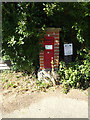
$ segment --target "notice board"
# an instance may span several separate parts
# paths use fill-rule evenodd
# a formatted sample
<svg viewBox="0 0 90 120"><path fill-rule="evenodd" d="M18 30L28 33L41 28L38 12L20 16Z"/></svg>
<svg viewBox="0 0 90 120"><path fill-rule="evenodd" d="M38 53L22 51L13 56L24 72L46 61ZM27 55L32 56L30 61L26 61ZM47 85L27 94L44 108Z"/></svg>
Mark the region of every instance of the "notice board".
<svg viewBox="0 0 90 120"><path fill-rule="evenodd" d="M73 44L71 43L67 44L64 44L64 54L65 56L72 55L73 55Z"/></svg>

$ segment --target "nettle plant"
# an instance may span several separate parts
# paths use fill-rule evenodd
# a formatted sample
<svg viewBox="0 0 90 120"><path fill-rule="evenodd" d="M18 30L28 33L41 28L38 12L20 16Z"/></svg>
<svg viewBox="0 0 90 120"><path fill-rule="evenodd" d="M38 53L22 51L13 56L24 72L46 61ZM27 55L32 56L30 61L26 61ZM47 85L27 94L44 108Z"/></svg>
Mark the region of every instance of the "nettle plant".
<svg viewBox="0 0 90 120"><path fill-rule="evenodd" d="M60 74L61 78L60 83L62 83L63 87L68 91L69 87L76 88L80 88L84 89L88 87L89 87L89 83L90 73L89 68L90 70L90 64L88 60L84 60L81 65L79 62L76 62L70 64L70 65L66 67L64 62L61 61L60 64L58 74Z"/></svg>

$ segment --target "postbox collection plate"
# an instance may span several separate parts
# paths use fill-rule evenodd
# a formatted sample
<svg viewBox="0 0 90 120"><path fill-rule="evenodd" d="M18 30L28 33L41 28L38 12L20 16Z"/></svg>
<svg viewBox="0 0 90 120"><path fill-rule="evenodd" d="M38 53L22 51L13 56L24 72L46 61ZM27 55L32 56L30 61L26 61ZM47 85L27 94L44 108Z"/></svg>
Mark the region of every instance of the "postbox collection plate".
<svg viewBox="0 0 90 120"><path fill-rule="evenodd" d="M53 49L53 46L51 45L45 45L45 49Z"/></svg>

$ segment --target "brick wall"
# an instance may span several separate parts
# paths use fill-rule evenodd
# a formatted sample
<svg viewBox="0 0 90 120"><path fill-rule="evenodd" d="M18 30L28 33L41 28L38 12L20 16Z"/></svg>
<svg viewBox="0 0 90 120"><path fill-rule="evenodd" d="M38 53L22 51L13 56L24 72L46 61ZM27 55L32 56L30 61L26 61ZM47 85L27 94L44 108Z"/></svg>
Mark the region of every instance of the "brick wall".
<svg viewBox="0 0 90 120"><path fill-rule="evenodd" d="M53 36L54 38L54 67L55 69L58 68L59 62L59 33L61 29L59 28L47 28L46 33L44 36ZM39 56L40 60L40 68L41 70L44 69L44 51L41 51Z"/></svg>

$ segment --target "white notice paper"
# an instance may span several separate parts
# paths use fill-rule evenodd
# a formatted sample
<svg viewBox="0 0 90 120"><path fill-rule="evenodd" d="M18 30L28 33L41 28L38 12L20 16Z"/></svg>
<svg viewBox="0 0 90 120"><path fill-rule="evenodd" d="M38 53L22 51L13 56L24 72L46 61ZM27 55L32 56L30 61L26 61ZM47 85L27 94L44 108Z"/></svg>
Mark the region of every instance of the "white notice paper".
<svg viewBox="0 0 90 120"><path fill-rule="evenodd" d="M68 55L72 55L73 53L73 47L72 43L68 44L64 44L64 55L67 56Z"/></svg>

